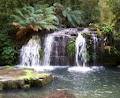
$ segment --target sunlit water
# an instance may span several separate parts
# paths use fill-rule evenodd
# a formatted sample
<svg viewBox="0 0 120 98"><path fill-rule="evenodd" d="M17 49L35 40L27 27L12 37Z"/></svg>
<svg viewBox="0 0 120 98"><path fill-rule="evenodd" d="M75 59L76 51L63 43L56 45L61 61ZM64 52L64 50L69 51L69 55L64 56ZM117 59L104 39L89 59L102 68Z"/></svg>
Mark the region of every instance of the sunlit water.
<svg viewBox="0 0 120 98"><path fill-rule="evenodd" d="M95 66L90 68L88 67L83 67L83 70L81 67L81 70L78 71L78 69L80 69L80 67L65 67L55 66L57 67L53 67L53 70L49 72L57 77L52 83L46 86L46 87L26 90L22 90L8 91L3 92L0 94L0 98L42 98L42 97L47 95L56 90L58 90L62 89L67 90L74 94L75 94L76 98L120 98L120 68L114 69L110 69L102 67L95 67ZM85 70L86 68L86 71L81 71L84 70Z"/></svg>

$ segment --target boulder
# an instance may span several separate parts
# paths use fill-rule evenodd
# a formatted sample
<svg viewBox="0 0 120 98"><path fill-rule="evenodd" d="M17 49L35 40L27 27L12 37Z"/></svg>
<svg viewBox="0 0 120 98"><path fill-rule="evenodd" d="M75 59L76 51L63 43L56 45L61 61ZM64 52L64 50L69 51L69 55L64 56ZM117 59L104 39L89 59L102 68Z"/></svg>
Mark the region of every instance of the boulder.
<svg viewBox="0 0 120 98"><path fill-rule="evenodd" d="M64 90L59 90L61 91L56 91L45 97L42 98L76 98L74 95L69 92Z"/></svg>
<svg viewBox="0 0 120 98"><path fill-rule="evenodd" d="M35 70L27 69L21 69L13 67L0 67L0 90L16 89L24 88L27 89L25 88L36 87L42 87L46 85L52 81L53 79L52 75L44 73L40 73L33 71Z"/></svg>

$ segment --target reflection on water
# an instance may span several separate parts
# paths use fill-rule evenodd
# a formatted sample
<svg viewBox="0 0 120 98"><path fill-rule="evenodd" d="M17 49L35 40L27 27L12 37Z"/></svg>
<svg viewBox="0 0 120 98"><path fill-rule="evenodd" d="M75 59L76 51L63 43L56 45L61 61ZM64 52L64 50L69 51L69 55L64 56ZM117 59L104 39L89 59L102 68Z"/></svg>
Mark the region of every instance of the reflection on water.
<svg viewBox="0 0 120 98"><path fill-rule="evenodd" d="M84 73L82 72L71 72L67 71L68 69L69 68L65 68L59 69L59 68L52 71L52 74L56 76L57 77L52 83L45 87L40 89L36 88L37 89L21 90L9 91L1 92L0 94L0 98L41 98L46 95L47 95L52 92L59 89L63 89L68 90L74 94L75 94L77 98L120 98L120 70L118 69L107 69L99 68L101 69L96 68L97 71L92 71Z"/></svg>

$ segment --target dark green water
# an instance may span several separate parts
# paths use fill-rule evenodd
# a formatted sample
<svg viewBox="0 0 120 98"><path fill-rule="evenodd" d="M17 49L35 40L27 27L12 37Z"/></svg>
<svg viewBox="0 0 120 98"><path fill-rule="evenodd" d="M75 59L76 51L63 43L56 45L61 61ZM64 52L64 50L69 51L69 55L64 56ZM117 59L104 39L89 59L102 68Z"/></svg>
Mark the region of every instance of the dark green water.
<svg viewBox="0 0 120 98"><path fill-rule="evenodd" d="M26 90L21 90L9 91L1 92L0 94L0 98L40 98L47 95L56 90L58 90L62 89L67 90L76 95L77 98L120 98L120 69L118 68L114 69L102 68L97 68L93 71L87 72L71 72L67 71L67 68L62 68L64 69L57 69L51 72L51 73L57 77L52 83L45 87L40 89L39 88Z"/></svg>

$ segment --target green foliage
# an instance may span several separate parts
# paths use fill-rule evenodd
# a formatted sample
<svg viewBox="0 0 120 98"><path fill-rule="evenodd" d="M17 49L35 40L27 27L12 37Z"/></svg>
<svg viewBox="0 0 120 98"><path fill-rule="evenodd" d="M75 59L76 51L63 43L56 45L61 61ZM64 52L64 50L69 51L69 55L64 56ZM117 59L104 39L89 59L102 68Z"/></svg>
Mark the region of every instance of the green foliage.
<svg viewBox="0 0 120 98"><path fill-rule="evenodd" d="M83 23L82 16L82 12L79 10L73 10L69 7L65 8L62 12L63 16L67 19L68 23L75 27L76 26L78 26Z"/></svg>
<svg viewBox="0 0 120 98"><path fill-rule="evenodd" d="M67 47L67 52L70 57L76 56L75 55L75 40L72 40L68 42Z"/></svg>
<svg viewBox="0 0 120 98"><path fill-rule="evenodd" d="M120 0L109 0L109 4L112 11L114 15L113 21L115 28L115 30L120 31Z"/></svg>
<svg viewBox="0 0 120 98"><path fill-rule="evenodd" d="M99 0L99 4L100 16L100 23L102 24L106 24L111 25L113 20L114 16L112 12L108 2L110 1L108 0Z"/></svg>
<svg viewBox="0 0 120 98"><path fill-rule="evenodd" d="M113 33L113 27L109 25L104 25L106 24L102 25L101 29L103 33L108 33L106 34L110 33Z"/></svg>
<svg viewBox="0 0 120 98"><path fill-rule="evenodd" d="M59 22L57 18L54 14L55 14L54 11L54 7L51 6L50 8L48 5L39 5L38 7L38 5L33 7L31 6L25 6L21 9L16 9L14 16L13 14L12 16L14 20L14 22L18 23L22 26L26 26L25 27L29 25L32 25L35 29L39 30L38 29L40 30L45 29L49 30L52 29L57 29L57 24L58 26Z"/></svg>
<svg viewBox="0 0 120 98"><path fill-rule="evenodd" d="M1 33L0 34L0 63L4 65L6 64L7 65L12 65L16 63L16 62L15 59L16 61L16 56L17 52L13 44L11 39L9 38L7 34Z"/></svg>
<svg viewBox="0 0 120 98"><path fill-rule="evenodd" d="M100 14L98 4L99 0L79 0L80 4L79 2L80 6L79 4L80 8L80 9L83 13L83 15L84 17L83 16L84 24L82 25L87 26L91 23L97 23L99 19Z"/></svg>
<svg viewBox="0 0 120 98"><path fill-rule="evenodd" d="M2 52L1 57L4 62L4 59L6 63L12 65L13 61L17 58L15 56L16 52L13 47L3 47L3 51Z"/></svg>
<svg viewBox="0 0 120 98"><path fill-rule="evenodd" d="M42 59L43 61L44 53L44 49L40 49L39 52L41 61Z"/></svg>
<svg viewBox="0 0 120 98"><path fill-rule="evenodd" d="M79 0L76 0L73 2L69 0L70 1L63 1L65 2L61 5L60 3L55 3L54 5L57 10L60 13L57 13L58 17L61 17L58 19L62 20L62 24L66 26L67 25L69 27L86 26L88 26L90 22L91 23L95 23L98 22L99 16L98 1L99 0L86 0L88 1L81 0L77 1ZM61 14L62 12L62 16Z"/></svg>

